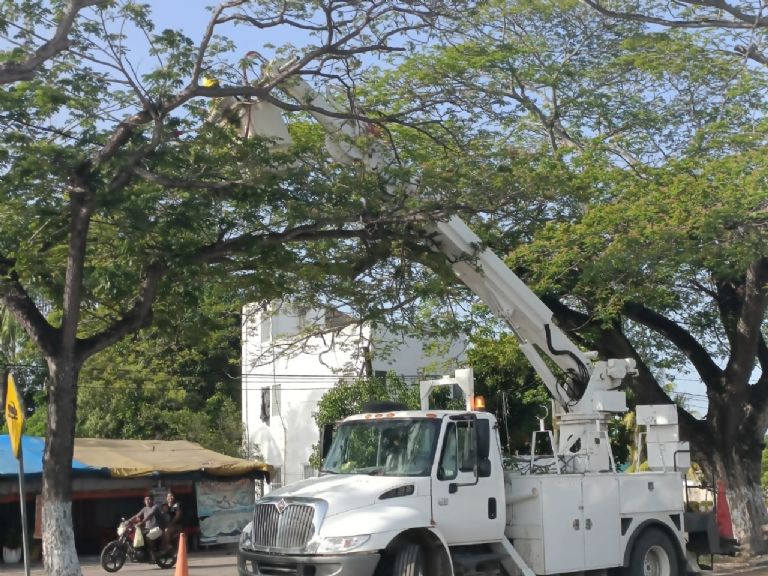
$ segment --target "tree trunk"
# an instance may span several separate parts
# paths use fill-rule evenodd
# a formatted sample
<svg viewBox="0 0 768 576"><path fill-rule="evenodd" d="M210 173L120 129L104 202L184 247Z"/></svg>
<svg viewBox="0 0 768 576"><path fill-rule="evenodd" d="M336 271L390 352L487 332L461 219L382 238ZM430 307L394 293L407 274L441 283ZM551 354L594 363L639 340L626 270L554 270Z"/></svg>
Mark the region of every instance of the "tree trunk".
<svg viewBox="0 0 768 576"><path fill-rule="evenodd" d="M759 481L747 480L737 484L732 478L727 485L726 492L731 514L734 536L740 544L740 550L745 555L765 554L768 549L761 527L768 522L762 492Z"/></svg>
<svg viewBox="0 0 768 576"><path fill-rule="evenodd" d="M740 553L744 555L764 554L768 549L762 533L761 527L768 522L768 515L762 493L759 470L755 474L753 462L744 462L739 458L733 458L721 476L725 484L728 503L730 511L734 536L740 544Z"/></svg>
<svg viewBox="0 0 768 576"><path fill-rule="evenodd" d="M44 458L42 495L43 501L42 527L43 539L43 552L45 573L51 576L82 576L75 544L72 517L72 478L71 473L74 448L76 403L76 392L78 369L74 362L59 358L48 358L50 377L48 393L48 408L47 431Z"/></svg>
<svg viewBox="0 0 768 576"><path fill-rule="evenodd" d="M747 431L748 425L732 430L730 435L721 430L717 435L707 435L697 438L691 438L694 451L703 456L699 461L709 480L724 482L734 537L739 541L741 555L747 556L766 553L768 546L760 528L768 522L768 515L761 488L761 465L762 435L755 431ZM706 437L712 439L707 443Z"/></svg>

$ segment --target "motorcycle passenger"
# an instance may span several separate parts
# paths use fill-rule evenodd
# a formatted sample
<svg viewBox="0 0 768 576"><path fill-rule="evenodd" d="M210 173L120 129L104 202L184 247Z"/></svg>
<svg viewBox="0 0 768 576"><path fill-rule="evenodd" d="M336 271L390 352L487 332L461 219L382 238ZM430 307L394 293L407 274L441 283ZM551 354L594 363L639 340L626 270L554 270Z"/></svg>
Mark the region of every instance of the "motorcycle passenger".
<svg viewBox="0 0 768 576"><path fill-rule="evenodd" d="M182 509L180 504L175 498L173 492L168 492L166 496L166 502L163 504L162 511L163 524L164 528L162 538L162 546L161 550L165 550L171 547L173 543L182 530Z"/></svg>

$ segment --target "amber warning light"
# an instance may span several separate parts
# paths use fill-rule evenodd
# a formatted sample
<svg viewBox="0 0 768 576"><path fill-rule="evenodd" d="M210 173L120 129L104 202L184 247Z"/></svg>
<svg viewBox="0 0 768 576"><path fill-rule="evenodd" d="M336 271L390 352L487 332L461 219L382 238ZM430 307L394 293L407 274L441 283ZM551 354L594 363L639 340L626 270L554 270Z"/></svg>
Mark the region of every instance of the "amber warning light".
<svg viewBox="0 0 768 576"><path fill-rule="evenodd" d="M484 396L478 395L477 394L474 398L473 406L474 404L474 410L479 411L485 410L486 406L485 400Z"/></svg>

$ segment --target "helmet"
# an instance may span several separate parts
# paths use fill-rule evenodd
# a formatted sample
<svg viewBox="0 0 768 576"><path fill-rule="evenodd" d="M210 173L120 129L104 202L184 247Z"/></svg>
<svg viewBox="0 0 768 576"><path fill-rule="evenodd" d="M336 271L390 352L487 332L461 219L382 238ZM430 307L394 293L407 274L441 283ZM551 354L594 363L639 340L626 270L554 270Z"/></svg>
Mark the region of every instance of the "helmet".
<svg viewBox="0 0 768 576"><path fill-rule="evenodd" d="M209 76L204 76L202 79L202 86L208 88L213 87L217 87L219 86L219 82L216 78Z"/></svg>

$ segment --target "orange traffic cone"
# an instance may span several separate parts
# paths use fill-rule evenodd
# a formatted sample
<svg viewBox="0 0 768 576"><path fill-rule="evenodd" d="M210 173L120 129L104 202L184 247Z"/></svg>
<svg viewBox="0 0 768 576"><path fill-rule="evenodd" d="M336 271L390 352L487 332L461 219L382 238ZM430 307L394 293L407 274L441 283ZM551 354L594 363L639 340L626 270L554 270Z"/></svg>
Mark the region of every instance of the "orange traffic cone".
<svg viewBox="0 0 768 576"><path fill-rule="evenodd" d="M733 534L732 521L724 483L721 481L717 481L716 521L719 533L721 537L730 539L734 538Z"/></svg>
<svg viewBox="0 0 768 576"><path fill-rule="evenodd" d="M174 576L189 576L187 553L186 536L184 532L181 532L179 536L179 542Z"/></svg>

